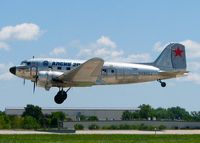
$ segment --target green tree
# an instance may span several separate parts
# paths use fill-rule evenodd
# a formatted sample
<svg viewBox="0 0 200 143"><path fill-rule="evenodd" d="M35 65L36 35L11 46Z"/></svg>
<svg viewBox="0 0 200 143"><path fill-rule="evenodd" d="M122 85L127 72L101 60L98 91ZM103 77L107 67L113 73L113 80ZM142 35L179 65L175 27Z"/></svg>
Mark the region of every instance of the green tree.
<svg viewBox="0 0 200 143"><path fill-rule="evenodd" d="M23 121L22 126L24 129L38 129L40 126L37 121L36 119L31 116L25 116Z"/></svg>
<svg viewBox="0 0 200 143"><path fill-rule="evenodd" d="M83 130L84 128L85 127L81 124L75 124L74 127L75 130Z"/></svg>
<svg viewBox="0 0 200 143"><path fill-rule="evenodd" d="M170 119L168 112L166 109L160 107L154 110L154 114L157 119L157 120L166 119Z"/></svg>
<svg viewBox="0 0 200 143"><path fill-rule="evenodd" d="M64 121L65 117L66 117L64 113L62 112L54 112L53 114L52 112L51 119L51 127L58 127L58 122L60 121Z"/></svg>
<svg viewBox="0 0 200 143"><path fill-rule="evenodd" d="M200 111L196 112L198 111L195 111L191 112L191 117L193 121L200 121Z"/></svg>
<svg viewBox="0 0 200 143"><path fill-rule="evenodd" d="M43 116L39 121L41 127L45 128L49 128L51 125L51 115L43 115Z"/></svg>
<svg viewBox="0 0 200 143"><path fill-rule="evenodd" d="M184 108L180 108L179 106L175 107L172 107L167 109L170 119L175 120L188 120L186 121L191 120L191 117L188 111L187 112Z"/></svg>
<svg viewBox="0 0 200 143"><path fill-rule="evenodd" d="M98 118L95 116L89 116L87 120L90 121L98 121Z"/></svg>
<svg viewBox="0 0 200 143"><path fill-rule="evenodd" d="M140 117L139 111L134 111L136 112L133 112L131 117L133 118L131 119L139 119Z"/></svg>
<svg viewBox="0 0 200 143"><path fill-rule="evenodd" d="M132 118L132 113L129 111L127 110L123 112L122 116L122 120L131 120Z"/></svg>
<svg viewBox="0 0 200 143"><path fill-rule="evenodd" d="M91 130L98 130L100 127L99 126L95 124L90 124L92 125L89 125L88 129Z"/></svg>
<svg viewBox="0 0 200 143"><path fill-rule="evenodd" d="M3 112L1 112L0 115L0 129L7 129L11 128L10 121L9 117Z"/></svg>
<svg viewBox="0 0 200 143"><path fill-rule="evenodd" d="M80 115L80 121L86 121L87 119L87 117L83 115Z"/></svg>
<svg viewBox="0 0 200 143"><path fill-rule="evenodd" d="M23 118L19 116L14 116L16 115L12 116L9 116L11 125L12 130L13 129L18 129L22 128L23 120Z"/></svg>
<svg viewBox="0 0 200 143"><path fill-rule="evenodd" d="M144 119L148 119L149 117L152 118L153 114L153 110L154 110L150 105L146 105L144 104L139 106L140 109L139 114L140 118Z"/></svg>
<svg viewBox="0 0 200 143"><path fill-rule="evenodd" d="M31 105L27 105L25 108L25 110L22 116L24 117L27 116L31 116L37 120L38 121L43 118L43 116L42 109L38 106Z"/></svg>

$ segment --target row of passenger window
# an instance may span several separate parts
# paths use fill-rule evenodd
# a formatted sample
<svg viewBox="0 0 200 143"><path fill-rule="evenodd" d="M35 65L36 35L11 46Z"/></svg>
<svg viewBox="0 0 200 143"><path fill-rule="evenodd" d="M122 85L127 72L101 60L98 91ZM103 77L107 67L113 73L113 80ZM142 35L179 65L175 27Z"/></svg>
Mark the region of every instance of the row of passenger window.
<svg viewBox="0 0 200 143"><path fill-rule="evenodd" d="M71 67L66 67L65 70L71 70ZM57 67L57 70L62 70L62 67ZM64 68L63 69L64 71Z"/></svg>
<svg viewBox="0 0 200 143"><path fill-rule="evenodd" d="M71 70L71 67L70 66L68 67L69 66L65 67L59 66L58 65L57 70ZM79 63L73 63L73 65L71 66L76 67L80 65L80 63ZM52 69L52 66L50 66L48 67ZM71 65L71 63L68 64Z"/></svg>
<svg viewBox="0 0 200 143"><path fill-rule="evenodd" d="M122 69L124 68L116 69L110 69L112 68L104 69L106 68L102 69L102 74L115 74L113 73L122 74L128 75L133 74L137 74L138 73L137 69L134 68L130 69Z"/></svg>

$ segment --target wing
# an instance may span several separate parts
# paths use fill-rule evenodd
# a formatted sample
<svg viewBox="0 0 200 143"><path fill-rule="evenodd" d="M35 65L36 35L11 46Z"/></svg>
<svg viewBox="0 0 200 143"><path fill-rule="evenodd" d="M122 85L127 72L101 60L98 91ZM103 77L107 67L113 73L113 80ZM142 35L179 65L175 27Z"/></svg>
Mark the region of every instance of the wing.
<svg viewBox="0 0 200 143"><path fill-rule="evenodd" d="M83 82L95 83L99 76L104 63L104 60L99 58L93 58L91 59L80 65L80 66L73 70L67 73L63 73L62 75L57 78L57 79L62 81L65 82L78 82L85 83Z"/></svg>

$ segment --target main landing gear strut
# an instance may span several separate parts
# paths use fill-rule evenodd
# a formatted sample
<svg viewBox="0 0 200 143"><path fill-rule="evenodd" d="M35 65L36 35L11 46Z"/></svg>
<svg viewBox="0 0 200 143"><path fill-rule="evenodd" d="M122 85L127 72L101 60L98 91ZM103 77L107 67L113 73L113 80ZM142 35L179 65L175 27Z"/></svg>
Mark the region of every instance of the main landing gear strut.
<svg viewBox="0 0 200 143"><path fill-rule="evenodd" d="M66 90L68 91L64 91L62 87L61 91L59 88L59 90L55 97L54 96L54 101L58 104L62 104L67 98L67 93L71 88L71 87Z"/></svg>
<svg viewBox="0 0 200 143"><path fill-rule="evenodd" d="M161 87L166 87L166 83L161 81L160 79L156 80L161 84Z"/></svg>

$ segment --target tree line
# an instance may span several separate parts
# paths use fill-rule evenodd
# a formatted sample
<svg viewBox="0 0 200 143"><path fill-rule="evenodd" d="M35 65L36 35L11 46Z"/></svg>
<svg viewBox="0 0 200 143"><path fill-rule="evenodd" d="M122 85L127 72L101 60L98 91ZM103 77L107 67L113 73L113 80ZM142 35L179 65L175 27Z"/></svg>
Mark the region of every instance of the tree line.
<svg viewBox="0 0 200 143"><path fill-rule="evenodd" d="M160 107L155 109L149 105L144 104L137 107L140 109L134 112L127 111L123 112L122 119L123 120L165 120L176 121L174 120L183 121L200 121L200 111L195 111L189 112L185 110L185 109L178 106L165 109L167 108L162 108Z"/></svg>
<svg viewBox="0 0 200 143"><path fill-rule="evenodd" d="M52 113L49 115L45 115L42 113L42 109L38 106L31 105L27 105L23 114L21 115L23 116L10 115L6 115L5 112L0 112L0 129L29 129L48 128L56 128L58 127L58 123L63 121L67 119L66 115L62 112L56 112Z"/></svg>
<svg viewBox="0 0 200 143"><path fill-rule="evenodd" d="M42 109L38 106L31 105L27 105L24 112L21 116L11 115L6 115L5 112L0 112L0 129L29 129L50 128L57 128L59 123L61 123L64 121L69 121L73 120L71 119L66 115L62 112L54 112L49 115L44 114L42 113ZM176 120L181 121L200 121L200 111L196 111L190 112L186 111L185 109L178 106L165 109L160 107L155 109L149 105L144 104L139 106L139 110L133 111L135 112L127 111L123 112L122 116L122 120L167 120L172 121ZM81 115L79 120L82 121L98 121L98 118L95 116L87 116ZM78 129L81 126L77 126Z"/></svg>

